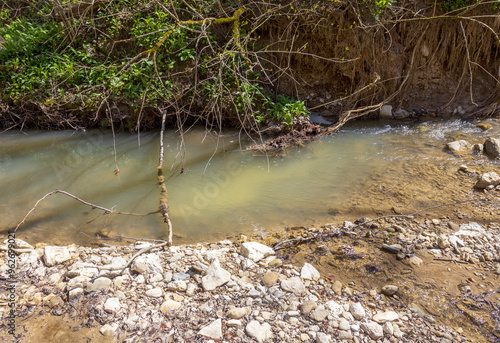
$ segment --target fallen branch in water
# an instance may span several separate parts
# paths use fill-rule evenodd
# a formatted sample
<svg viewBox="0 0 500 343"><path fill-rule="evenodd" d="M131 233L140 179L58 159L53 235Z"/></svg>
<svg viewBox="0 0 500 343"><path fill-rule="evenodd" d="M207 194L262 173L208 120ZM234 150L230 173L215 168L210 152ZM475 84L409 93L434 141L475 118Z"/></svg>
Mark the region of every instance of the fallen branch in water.
<svg viewBox="0 0 500 343"><path fill-rule="evenodd" d="M168 237L167 242L168 246L172 246L172 233L173 235L172 225L169 217L168 200L167 189L165 185L165 180L162 169L164 152L163 139L165 127L166 111L164 111L162 119L162 123L160 135L160 144L159 163L157 169L158 180L158 184L161 190L160 197L160 201L159 208L164 220L168 227Z"/></svg>
<svg viewBox="0 0 500 343"><path fill-rule="evenodd" d="M23 219L16 227L13 231L16 232L19 227L23 224L30 214L34 211L38 204L49 196L55 194L63 194L72 198L80 202L85 205L89 206L93 209L98 209L104 211L104 214L118 214L125 215L140 216L144 216L158 212L154 212L145 214L140 214L125 212L116 211L112 209L108 209L104 207L90 203L81 199L74 195L65 191L59 190L55 190L46 194L36 202L32 209L29 211Z"/></svg>

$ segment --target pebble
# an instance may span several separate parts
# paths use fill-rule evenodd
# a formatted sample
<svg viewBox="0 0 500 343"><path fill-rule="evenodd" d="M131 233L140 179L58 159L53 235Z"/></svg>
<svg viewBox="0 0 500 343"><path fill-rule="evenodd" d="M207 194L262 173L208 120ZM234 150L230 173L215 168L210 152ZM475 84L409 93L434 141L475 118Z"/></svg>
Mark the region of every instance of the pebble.
<svg viewBox="0 0 500 343"><path fill-rule="evenodd" d="M164 314L171 310L178 310L182 305L181 303L174 300L170 300L170 299L162 303L162 304L160 307L160 311Z"/></svg>
<svg viewBox="0 0 500 343"><path fill-rule="evenodd" d="M202 285L205 291L209 291L213 290L222 285L228 282L231 278L231 274L220 266L219 260L216 257L212 262L210 266L207 270L207 275L202 278Z"/></svg>
<svg viewBox="0 0 500 343"><path fill-rule="evenodd" d="M386 285L382 287L381 292L383 294L387 296L391 296L395 294L399 291L399 288L397 286L393 285Z"/></svg>
<svg viewBox="0 0 500 343"><path fill-rule="evenodd" d="M99 278L91 279L86 285L86 291L89 292L94 292L103 289L108 289L110 288L112 284L112 280L108 278L104 277L97 277Z"/></svg>
<svg viewBox="0 0 500 343"><path fill-rule="evenodd" d="M161 288L157 287L158 288L149 289L151 290L146 291L146 295L150 297L157 298L162 296L163 294L163 292Z"/></svg>
<svg viewBox="0 0 500 343"><path fill-rule="evenodd" d="M352 303L350 306L350 312L353 316L355 319L360 320L364 318L366 314L364 309L361 303L357 302L356 303Z"/></svg>
<svg viewBox="0 0 500 343"><path fill-rule="evenodd" d="M69 251L66 247L52 246L46 246L44 249L44 257L43 255L44 261L46 266L49 267L53 266L57 264L60 264L70 259L71 259L71 255Z"/></svg>
<svg viewBox="0 0 500 343"><path fill-rule="evenodd" d="M300 295L306 292L306 288L304 284L300 278L298 277L291 277L291 278L284 280L281 281L281 288L287 292L291 292L297 295Z"/></svg>
<svg viewBox="0 0 500 343"><path fill-rule="evenodd" d="M361 328L373 339L375 340L379 339L383 337L383 330L382 326L377 323L372 321L367 321L369 322L364 322L360 324Z"/></svg>
<svg viewBox="0 0 500 343"><path fill-rule="evenodd" d="M219 340L223 338L222 331L222 322L220 318L219 318L201 329L198 333L200 335L211 338Z"/></svg>
<svg viewBox="0 0 500 343"><path fill-rule="evenodd" d="M242 243L241 248L241 254L254 262L257 262L266 257L275 254L274 250L267 246L257 242L245 242L247 243Z"/></svg>
<svg viewBox="0 0 500 343"><path fill-rule="evenodd" d="M108 312L117 312L120 308L120 301L118 298L114 297L112 298L108 298L104 304L104 310Z"/></svg>
<svg viewBox="0 0 500 343"><path fill-rule="evenodd" d="M262 280L263 284L267 287L271 287L275 284L276 284L279 278L279 273L275 272L268 272L263 276Z"/></svg>
<svg viewBox="0 0 500 343"><path fill-rule="evenodd" d="M273 338L273 334L269 323L260 324L257 320L251 320L247 325L245 329L245 330L248 335L256 340L260 343L264 342L269 339Z"/></svg>
<svg viewBox="0 0 500 343"><path fill-rule="evenodd" d="M248 311L247 308L243 308L233 307L227 311L226 316L233 319L240 319L247 314Z"/></svg>
<svg viewBox="0 0 500 343"><path fill-rule="evenodd" d="M103 325L99 331L103 336L113 336L117 330L119 325L115 323L111 324L105 324L104 327Z"/></svg>
<svg viewBox="0 0 500 343"><path fill-rule="evenodd" d="M318 270L315 267L308 263L304 263L304 264L301 270L301 277L302 279L315 281L319 280L320 276L320 274Z"/></svg>
<svg viewBox="0 0 500 343"><path fill-rule="evenodd" d="M378 323L382 324L386 322L391 322L399 319L399 315L394 311L385 311L387 312L377 313L377 314L373 316L373 320Z"/></svg>

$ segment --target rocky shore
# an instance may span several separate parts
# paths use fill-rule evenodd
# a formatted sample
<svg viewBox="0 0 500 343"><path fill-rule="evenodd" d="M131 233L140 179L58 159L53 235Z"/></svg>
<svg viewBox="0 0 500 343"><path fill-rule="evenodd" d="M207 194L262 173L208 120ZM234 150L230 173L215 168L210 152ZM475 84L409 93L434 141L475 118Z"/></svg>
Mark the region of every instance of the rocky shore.
<svg viewBox="0 0 500 343"><path fill-rule="evenodd" d="M431 314L407 301L409 289L395 278L379 287L360 287L358 280L342 283L340 276L322 275L312 263L291 264L286 252L309 247L310 256L329 256L346 259L351 263L358 259L374 262L376 256L347 243L363 240L373 245L372 249L395 263L403 263L410 270L425 269L427 260L447 261L453 267L467 265L478 280L454 280L462 298L471 299L479 293L476 289L484 288L484 294L498 298L500 266L500 225L493 223L485 226L472 222L459 225L443 218L423 221L396 217L371 221L363 218L355 224L346 221L343 225L293 230L258 241L249 241L244 235L237 240L179 246L153 248L132 259L136 253L150 246L151 242L139 242L126 246L114 246L103 244L99 247L31 245L18 239L15 240L17 310L16 339L7 333L8 295L4 282L0 302L2 341L29 342L26 318L49 314L75 320L81 324L76 329L94 327L110 341L125 342L424 342L479 342L462 328L445 326ZM498 341L500 336L498 313L492 313L489 321L483 323L483 341ZM5 281L8 277L7 254L2 252L0 262L0 277ZM373 263L373 272L377 272L377 263ZM8 250L7 240L1 250ZM338 241L345 243L338 249ZM463 314L467 309L459 309Z"/></svg>

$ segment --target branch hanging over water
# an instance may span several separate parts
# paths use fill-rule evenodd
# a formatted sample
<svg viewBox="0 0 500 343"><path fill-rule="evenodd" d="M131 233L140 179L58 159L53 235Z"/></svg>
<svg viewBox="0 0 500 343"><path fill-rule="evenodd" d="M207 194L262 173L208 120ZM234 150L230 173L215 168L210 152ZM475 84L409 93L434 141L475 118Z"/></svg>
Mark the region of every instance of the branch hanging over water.
<svg viewBox="0 0 500 343"><path fill-rule="evenodd" d="M15 233L19 227L23 224L28 217L35 209L41 201L45 200L48 196L59 193L70 197L80 202L85 205L92 207L92 209L99 209L105 212L103 214L118 214L127 215L140 216L144 216L156 213L158 213L158 211L148 213L144 214L140 214L124 212L117 211L93 204L83 200L72 194L65 191L59 190L55 190L46 194L36 202L32 208L26 215L23 219L16 227L14 230Z"/></svg>
<svg viewBox="0 0 500 343"><path fill-rule="evenodd" d="M164 153L163 138L165 127L166 111L164 111L162 118L162 123L160 135L160 144L159 163L157 168L158 176L158 183L161 190L160 197L159 209L164 219L164 222L167 223L168 229L168 236L167 245L170 246L172 245L172 233L173 235L172 225L169 217L168 200L167 190L165 184L165 180L162 169Z"/></svg>

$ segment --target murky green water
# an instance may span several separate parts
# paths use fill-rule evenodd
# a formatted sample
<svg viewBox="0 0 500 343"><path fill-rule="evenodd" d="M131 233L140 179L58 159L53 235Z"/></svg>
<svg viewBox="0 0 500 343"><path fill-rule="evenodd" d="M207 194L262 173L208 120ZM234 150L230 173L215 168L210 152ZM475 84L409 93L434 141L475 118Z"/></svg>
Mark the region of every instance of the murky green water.
<svg viewBox="0 0 500 343"><path fill-rule="evenodd" d="M500 125L492 120L494 127L485 133L470 123L455 121L402 125L397 122L386 124L376 121L349 125L333 136L325 137L300 148L290 149L285 156L262 156L243 149L247 143L236 131L219 135L196 129L185 133L182 140L177 132L166 132L164 173L167 178L171 216L178 242L220 239L228 235L273 229L289 225L305 225L333 221L345 213L346 204L364 198L362 189L371 183L412 178L407 166L427 164L456 166L464 161L442 149L447 141L466 138L472 143L482 143L487 135L500 136ZM159 133L141 133L139 145L138 135L122 133L116 135L116 163L111 132L91 131L87 132L7 132L0 135L0 207L2 211L0 230L4 231L16 226L40 198L54 189L61 189L91 203L124 212L147 213L157 210L159 193L156 175L159 147ZM144 238L160 238L167 232L159 214L141 217L133 216L105 215L63 195L55 194L40 203L17 232L31 242L84 243L100 229L107 228L125 236ZM494 164L485 157L470 157L477 164ZM121 173L115 175L116 165Z"/></svg>

